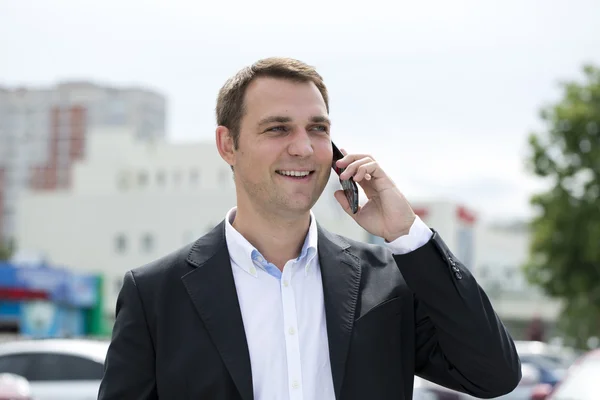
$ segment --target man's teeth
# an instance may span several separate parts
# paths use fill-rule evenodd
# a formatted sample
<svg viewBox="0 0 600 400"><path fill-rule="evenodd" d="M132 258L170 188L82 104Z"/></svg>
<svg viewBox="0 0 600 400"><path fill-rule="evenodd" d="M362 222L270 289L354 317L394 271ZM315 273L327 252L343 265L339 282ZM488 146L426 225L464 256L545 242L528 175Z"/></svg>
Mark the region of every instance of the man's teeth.
<svg viewBox="0 0 600 400"><path fill-rule="evenodd" d="M287 176L302 177L309 175L310 171L277 171L279 174Z"/></svg>

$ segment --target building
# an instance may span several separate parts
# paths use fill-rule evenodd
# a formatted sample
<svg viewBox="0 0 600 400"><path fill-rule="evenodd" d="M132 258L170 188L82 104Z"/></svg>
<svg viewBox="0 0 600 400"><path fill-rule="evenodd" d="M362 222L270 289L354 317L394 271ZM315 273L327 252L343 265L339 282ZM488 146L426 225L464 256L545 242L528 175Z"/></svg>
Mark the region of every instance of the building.
<svg viewBox="0 0 600 400"><path fill-rule="evenodd" d="M165 136L165 99L161 94L138 88L116 88L101 86L86 82L70 82L44 88L10 88L0 87L0 240L10 240L14 234L16 198L24 188L46 191L68 188L71 184L72 164L85 158L88 133L98 127L128 127L138 138L145 139Z"/></svg>
<svg viewBox="0 0 600 400"><path fill-rule="evenodd" d="M91 134L86 159L75 164L70 188L49 192L30 191L20 196L17 218L16 237L19 249L26 252L40 252L40 258L83 272L103 273L105 278L104 295L107 315L114 315L116 299L125 271L145 264L192 242L218 224L235 202L235 189L230 168L219 156L214 143L172 144L159 140L152 142L141 142L119 129L104 129ZM358 240L366 241L366 232L345 213L332 195L340 186L336 175L332 174L332 180L313 210L320 223L330 230Z"/></svg>
<svg viewBox="0 0 600 400"><path fill-rule="evenodd" d="M475 254L477 269L477 278L481 285L486 291L496 310L502 317L514 336L521 339L525 338L528 329L535 319L539 319L544 326L548 336L553 334L558 316L561 310L562 305L560 301L546 297L539 287L534 286L528 283L522 269L529 259L530 232L526 224L484 225L477 228L476 236L478 243Z"/></svg>

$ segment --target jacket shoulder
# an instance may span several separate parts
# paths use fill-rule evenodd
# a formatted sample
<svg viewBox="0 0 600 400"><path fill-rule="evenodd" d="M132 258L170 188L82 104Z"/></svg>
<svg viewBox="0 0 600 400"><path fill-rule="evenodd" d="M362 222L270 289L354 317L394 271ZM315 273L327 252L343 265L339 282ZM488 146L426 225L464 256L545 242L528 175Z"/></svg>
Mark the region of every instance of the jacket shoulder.
<svg viewBox="0 0 600 400"><path fill-rule="evenodd" d="M361 278L361 291L368 294L369 300L363 299L363 303L361 306L361 315L370 308L367 306L371 303L371 295L383 302L395 296L400 297L411 296L412 294L398 266L391 250L386 246L354 240L340 235L336 235L338 242L345 241L348 247L344 250L348 252L360 260Z"/></svg>
<svg viewBox="0 0 600 400"><path fill-rule="evenodd" d="M144 265L134 268L129 271L133 276L136 282L146 282L163 281L168 278L173 274L180 274L182 275L189 270L186 259L194 243L187 245L159 258Z"/></svg>
<svg viewBox="0 0 600 400"><path fill-rule="evenodd" d="M173 278L179 279L210 257L225 243L224 222L221 222L209 232L195 241L147 264L131 270L132 274L136 280L165 282Z"/></svg>
<svg viewBox="0 0 600 400"><path fill-rule="evenodd" d="M394 262L393 255L390 249L382 245L365 242L349 238L339 234L331 233L329 234L336 237L336 241L346 247L354 254L362 260L368 261L367 265L376 264L388 264Z"/></svg>

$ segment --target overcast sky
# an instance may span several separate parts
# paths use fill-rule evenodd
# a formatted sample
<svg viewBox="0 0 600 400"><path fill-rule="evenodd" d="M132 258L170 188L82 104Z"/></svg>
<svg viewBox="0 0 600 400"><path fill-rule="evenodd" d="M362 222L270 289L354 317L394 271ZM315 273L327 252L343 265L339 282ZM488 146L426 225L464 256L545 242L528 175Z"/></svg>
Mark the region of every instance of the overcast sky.
<svg viewBox="0 0 600 400"><path fill-rule="evenodd" d="M67 0L0 0L0 85L50 85L60 80L83 79L103 84L145 86L163 93L168 99L168 137L177 141L214 140L214 109L216 93L225 80L243 66L260 58L274 55L295 57L316 66L325 78L331 94L332 135L337 144L351 152L370 152L394 178L409 200L444 197L473 207L486 219L529 216L528 197L541 185L523 169L527 134L539 125L538 110L558 97L558 81L580 78L582 63L591 62L600 65L600 0L406 1L257 1L109 0L97 1Z"/></svg>

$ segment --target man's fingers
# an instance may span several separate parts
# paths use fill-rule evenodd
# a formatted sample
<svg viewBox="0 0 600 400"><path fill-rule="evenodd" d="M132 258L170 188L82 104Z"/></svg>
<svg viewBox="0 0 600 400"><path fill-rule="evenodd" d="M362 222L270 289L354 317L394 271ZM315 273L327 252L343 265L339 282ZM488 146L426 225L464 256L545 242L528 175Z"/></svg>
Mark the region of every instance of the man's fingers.
<svg viewBox="0 0 600 400"><path fill-rule="evenodd" d="M355 214L352 211L348 201L343 190L338 190L334 192L334 196L338 202L342 207L346 213L354 218Z"/></svg>
<svg viewBox="0 0 600 400"><path fill-rule="evenodd" d="M364 154L348 154L344 152L346 151L340 150L344 155L345 156L336 162L336 163L340 168L344 168L348 166L352 163L358 160L365 159L370 159L371 161L375 160L370 156L372 155Z"/></svg>
<svg viewBox="0 0 600 400"><path fill-rule="evenodd" d="M358 160L351 163L340 176L341 179L349 179L351 176L357 183L364 178L365 174L369 174L372 178L378 167L378 164L370 158L366 157Z"/></svg>
<svg viewBox="0 0 600 400"><path fill-rule="evenodd" d="M363 178L369 181L375 173L379 165L374 161L370 161L372 162L367 162L359 166L353 178L356 182L360 182Z"/></svg>

